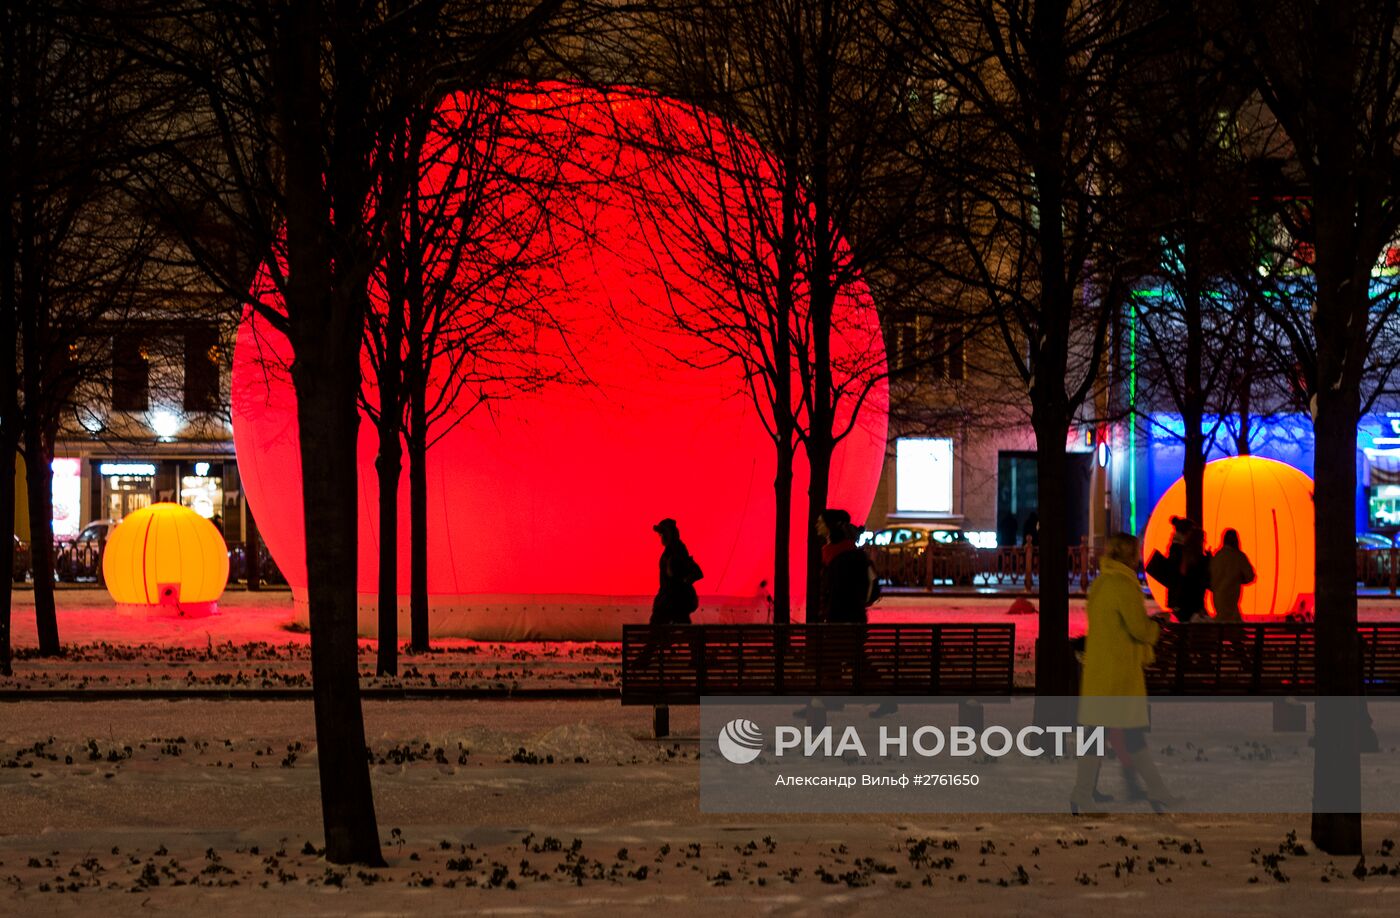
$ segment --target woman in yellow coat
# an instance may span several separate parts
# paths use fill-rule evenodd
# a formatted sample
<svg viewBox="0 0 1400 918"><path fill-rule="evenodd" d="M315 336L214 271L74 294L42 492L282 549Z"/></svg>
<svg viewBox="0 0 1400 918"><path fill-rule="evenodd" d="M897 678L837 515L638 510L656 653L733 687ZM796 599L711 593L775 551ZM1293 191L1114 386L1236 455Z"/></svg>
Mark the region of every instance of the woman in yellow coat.
<svg viewBox="0 0 1400 918"><path fill-rule="evenodd" d="M1153 646L1161 633L1160 623L1147 615L1143 593L1135 569L1139 546L1135 537L1120 532L1109 537L1100 567L1101 572L1088 591L1087 612L1088 622L1079 705L1079 720L1082 725L1108 727L1109 739L1125 768L1141 777L1149 802L1159 811L1178 801L1166 788L1152 760L1145 736L1149 721L1143 668L1153 662ZM1074 813L1093 803L1101 758L1087 756L1080 759L1070 807Z"/></svg>

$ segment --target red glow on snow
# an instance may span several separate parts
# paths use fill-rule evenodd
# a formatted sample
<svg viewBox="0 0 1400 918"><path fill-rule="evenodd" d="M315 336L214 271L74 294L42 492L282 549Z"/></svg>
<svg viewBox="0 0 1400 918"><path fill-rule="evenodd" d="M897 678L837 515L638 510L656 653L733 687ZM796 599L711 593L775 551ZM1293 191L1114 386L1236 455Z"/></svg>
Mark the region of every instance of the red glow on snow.
<svg viewBox="0 0 1400 918"><path fill-rule="evenodd" d="M713 188L713 176L698 165L668 161L663 170L649 148L662 130L695 141L718 125L671 100L632 91L606 94L558 84L512 92L501 148L516 173L541 177L562 167L550 210L561 215L548 232L558 257L543 258L527 275L490 279L468 259L454 268L436 258L432 271L456 270L460 284L474 286L477 304L532 296L558 330L533 331L537 353L526 361L533 370L574 367L567 378L478 407L435 443L429 454L429 592L436 595L495 594L645 595L655 591L659 541L651 526L670 516L707 575L698 585L702 595L754 596L772 575L775 449L746 388L741 366L702 339L674 328L672 311L695 320L703 303L733 302L734 283L706 264L697 237L665 227L667 192L681 182ZM305 555L294 395L285 369L287 342L248 314L240 331L234 362L233 421L242 482L264 539L293 587L305 586ZM830 503L862 519L871 505L885 453L888 394L878 383L833 461ZM867 287L858 278L846 284L836 306L834 358L838 382L854 393L852 374L883 374L885 357L878 319ZM358 441L360 539L358 589L372 594L377 584L377 433L363 416ZM518 191L499 195L480 232L494 251L509 251L508 229L533 213L532 195L544 193L523 183ZM792 571L797 595L802 591L807 470L799 452L794 487ZM408 592L409 483L406 457L400 488L399 589ZM444 163L424 177L425 191L450 183L450 145L440 136L428 143ZM713 197L712 208L737 193L732 188ZM264 275L260 293L276 302ZM751 144L734 155L753 157ZM838 429L849 420L849 398Z"/></svg>

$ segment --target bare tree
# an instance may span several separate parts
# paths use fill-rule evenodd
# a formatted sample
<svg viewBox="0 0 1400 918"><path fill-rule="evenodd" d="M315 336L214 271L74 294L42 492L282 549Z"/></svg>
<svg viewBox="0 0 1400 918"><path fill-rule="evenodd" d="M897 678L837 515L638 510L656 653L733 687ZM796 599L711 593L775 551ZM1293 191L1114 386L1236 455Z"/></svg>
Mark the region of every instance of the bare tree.
<svg viewBox="0 0 1400 918"><path fill-rule="evenodd" d="M1127 256L1135 286L1155 286L1153 293L1129 296L1145 358L1139 365L1139 377L1181 416L1187 517L1202 521L1205 458L1226 416L1245 310L1237 309L1225 286L1228 277L1250 278L1245 266L1258 253L1251 244L1253 203L1238 122L1246 95L1207 49L1208 25L1193 4L1159 3L1157 13L1176 12L1151 38L1152 53L1143 56L1126 77L1122 117L1107 125L1120 148L1114 176L1120 196L1120 252ZM1204 428L1208 414L1215 418L1210 430Z"/></svg>
<svg viewBox="0 0 1400 918"><path fill-rule="evenodd" d="M1299 222L1300 238L1313 247L1316 300L1303 334L1296 335L1314 426L1317 601L1316 636L1318 694L1334 699L1357 694L1360 686L1354 557L1355 444L1369 354L1381 327L1393 320L1393 305L1376 303L1372 296L1372 272L1400 227L1400 10L1395 0L1361 0L1352 3L1260 2L1241 0L1232 47L1247 52L1256 89L1291 141L1297 171L1310 198ZM1312 838L1322 850L1335 854L1359 854L1362 849L1360 794L1360 732L1356 706L1343 700L1319 704Z"/></svg>
<svg viewBox="0 0 1400 918"><path fill-rule="evenodd" d="M19 422L18 330L19 322L17 289L16 238L13 203L17 196L20 180L14 168L13 145L17 126L22 123L16 110L16 72L20 27L15 20L23 7L12 5L5 8L0 33L0 122L0 136L9 152L4 168L0 170L0 195L5 202L5 212L0 218L0 312L0 370L3 376L0 380L0 481L14 481L22 426ZM5 557L0 559L0 573L7 588L0 602L0 676L12 675L12 592L8 587L13 581L15 558L13 550L6 546ZM0 528L14 529L16 500L13 486L0 489Z"/></svg>
<svg viewBox="0 0 1400 918"><path fill-rule="evenodd" d="M377 386L362 399L380 431L380 666L386 665L385 629L397 629L397 481L401 466L400 437L407 447L410 469L410 600L411 648L419 653L429 650L427 457L429 449L474 410L497 399L524 394L563 376L563 365L534 353L539 329L550 321L540 307L549 266L557 255L550 226L552 196L561 186L557 156L521 154L540 146L515 116L511 92L504 86L452 95L435 105L425 131L406 127L401 148L420 171L374 284L382 291L366 329Z"/></svg>
<svg viewBox="0 0 1400 918"><path fill-rule="evenodd" d="M184 233L195 259L228 291L243 299L264 324L287 338L293 355L290 371L297 398L301 467L316 473L303 476L304 530L318 535L306 559L312 639L312 670L327 858L335 862L382 863L366 759L357 670L356 601L357 524L355 451L362 345L371 277L381 260L387 226L417 175L416 168L388 170L391 160L375 157L382 140L451 80L471 82L517 50L561 3L497 4L465 10L441 0L393 3L156 0L124 7L112 17L117 36L196 93L200 108L170 111L169 141L153 165L148 189ZM249 296L249 259L263 264L264 287ZM211 245L205 229L212 213L231 244ZM390 66L390 57L419 61L421 67Z"/></svg>
<svg viewBox="0 0 1400 918"><path fill-rule="evenodd" d="M26 2L7 6L5 15L4 118L6 205L3 220L5 340L15 351L5 373L16 385L6 387L6 406L0 445L12 480L16 444L22 439L25 457L39 651L46 656L60 653L53 587L51 462L57 433L84 397L105 386L111 364L111 335L143 307L149 289L158 282L157 242L152 225L126 193L127 161L134 155L152 94L145 90L143 69L132 55L120 49L95 47L74 38L79 17L66 7ZM8 668L10 603L6 597L0 629L0 666ZM13 491L9 491L4 520L14 522Z"/></svg>
<svg viewBox="0 0 1400 918"><path fill-rule="evenodd" d="M690 117L651 126L665 151L658 158L664 192L650 213L703 258L697 279L710 295L706 304L687 304L674 312L684 328L712 343L719 358L738 362L776 451L774 612L776 621L788 621L793 460L800 444L809 460L806 593L811 610L819 595L820 547L813 523L827 503L835 447L859 425L867 397L885 378L883 341L850 347L862 334L850 326L853 298L907 240L919 196L895 137L907 126L899 58L875 3L787 0L777 3L670 5L656 15L663 53L655 57L661 85L696 108Z"/></svg>
<svg viewBox="0 0 1400 918"><path fill-rule="evenodd" d="M977 291L1004 344L1006 359L1028 396L1037 452L1040 578L1040 629L1035 653L1037 694L1068 695L1075 689L1068 641L1068 510L1063 483L1067 472L1066 441L1070 425L1098 384L1114 305L1122 301L1121 280L1107 251L1111 188L1104 177L1112 152L1107 124L1117 117L1122 78L1130 62L1131 5L1118 0L900 0L896 5L908 24L913 71L926 125L916 152L945 182L938 217L942 243L929 256L939 271L954 288Z"/></svg>

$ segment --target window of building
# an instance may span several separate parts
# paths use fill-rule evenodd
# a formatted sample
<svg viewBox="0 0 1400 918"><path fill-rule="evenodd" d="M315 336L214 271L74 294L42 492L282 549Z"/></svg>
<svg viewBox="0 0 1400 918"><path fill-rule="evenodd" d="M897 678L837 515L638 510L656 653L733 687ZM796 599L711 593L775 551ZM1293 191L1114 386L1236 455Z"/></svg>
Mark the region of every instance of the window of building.
<svg viewBox="0 0 1400 918"><path fill-rule="evenodd" d="M217 329L211 326L198 326L185 332L184 363L184 388L183 399L185 411L204 412L217 410L219 401L219 358Z"/></svg>
<svg viewBox="0 0 1400 918"><path fill-rule="evenodd" d="M962 381L965 377L965 329L960 325L936 324L926 317L901 320L896 326L896 349L899 370L920 384L927 384L945 381Z"/></svg>
<svg viewBox="0 0 1400 918"><path fill-rule="evenodd" d="M896 441L896 510L900 513L951 513L953 509L953 440L948 438L902 438Z"/></svg>
<svg viewBox="0 0 1400 918"><path fill-rule="evenodd" d="M121 334L113 339L112 368L112 409L120 411L145 411L149 406L149 386L150 366L149 357L143 337L137 334Z"/></svg>

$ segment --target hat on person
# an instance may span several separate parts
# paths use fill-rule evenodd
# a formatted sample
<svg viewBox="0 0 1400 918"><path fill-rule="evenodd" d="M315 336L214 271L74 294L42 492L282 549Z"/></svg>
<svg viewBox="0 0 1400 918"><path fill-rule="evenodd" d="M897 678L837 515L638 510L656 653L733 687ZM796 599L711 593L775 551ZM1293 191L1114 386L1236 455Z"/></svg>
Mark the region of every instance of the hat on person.
<svg viewBox="0 0 1400 918"><path fill-rule="evenodd" d="M678 525L675 519L669 518L665 518L653 526L653 530L658 533L667 531L678 532Z"/></svg>
<svg viewBox="0 0 1400 918"><path fill-rule="evenodd" d="M1170 520L1175 530L1182 533L1188 533L1196 528L1195 522L1184 516L1172 516Z"/></svg>

